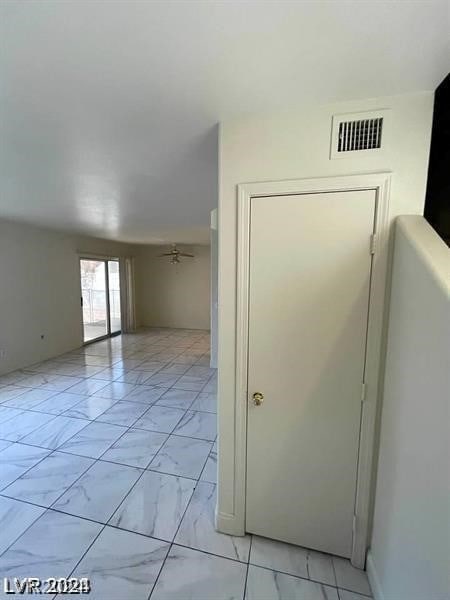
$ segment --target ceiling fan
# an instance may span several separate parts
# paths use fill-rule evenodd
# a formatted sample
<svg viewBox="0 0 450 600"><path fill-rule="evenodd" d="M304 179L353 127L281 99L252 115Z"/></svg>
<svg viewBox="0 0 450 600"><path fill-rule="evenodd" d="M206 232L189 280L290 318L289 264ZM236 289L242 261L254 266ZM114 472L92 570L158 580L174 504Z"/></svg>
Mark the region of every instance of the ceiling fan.
<svg viewBox="0 0 450 600"><path fill-rule="evenodd" d="M181 262L180 257L194 257L194 255L188 253L182 252L177 248L176 244L172 244L172 246L171 250L165 253L158 255L158 257L170 257L170 263L175 265L180 263Z"/></svg>

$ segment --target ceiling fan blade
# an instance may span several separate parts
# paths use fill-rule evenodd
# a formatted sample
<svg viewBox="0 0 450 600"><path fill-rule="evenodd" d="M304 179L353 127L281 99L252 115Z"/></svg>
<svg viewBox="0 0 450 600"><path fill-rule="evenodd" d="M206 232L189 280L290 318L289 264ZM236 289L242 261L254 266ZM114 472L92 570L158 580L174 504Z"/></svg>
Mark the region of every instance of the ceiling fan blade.
<svg viewBox="0 0 450 600"><path fill-rule="evenodd" d="M169 253L165 253L157 255L157 257L173 256L173 253L171 252L167 252Z"/></svg>
<svg viewBox="0 0 450 600"><path fill-rule="evenodd" d="M192 254L184 253L180 252L179 255L179 256L186 257L194 257L194 255Z"/></svg>

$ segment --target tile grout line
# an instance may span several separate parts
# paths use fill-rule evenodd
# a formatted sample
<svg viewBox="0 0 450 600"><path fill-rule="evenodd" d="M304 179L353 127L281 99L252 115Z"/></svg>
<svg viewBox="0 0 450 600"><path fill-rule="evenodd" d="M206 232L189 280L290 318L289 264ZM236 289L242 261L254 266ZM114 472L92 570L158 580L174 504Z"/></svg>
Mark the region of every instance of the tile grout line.
<svg viewBox="0 0 450 600"><path fill-rule="evenodd" d="M303 577L300 575L295 575L290 572L284 571L279 569L275 569L262 565L257 564L250 561L250 565L258 568L288 576L305 581L329 588L337 589L337 586L322 582L317 580L311 579L309 577ZM352 591L351 589L347 591ZM344 589L346 588L341 588ZM357 592L352 592L355 593Z"/></svg>
<svg viewBox="0 0 450 600"><path fill-rule="evenodd" d="M40 515L25 529L15 538L13 542L6 547L5 550L0 553L0 558L6 554L14 545L15 543L19 541L19 540L42 516L44 516L49 509L44 509L44 510L41 515ZM44 508L43 507L28 502L24 502L25 504L29 504L36 507L40 508ZM24 501L20 501L18 502L22 502Z"/></svg>
<svg viewBox="0 0 450 600"><path fill-rule="evenodd" d="M5 488L0 492L0 496L8 498L44 509L44 511L33 523L33 524L39 519L45 515L49 510L53 510L55 512L61 512L59 511L55 511L52 507L66 492L70 488L84 476L86 472L90 470L91 467L93 467L96 461L94 459L90 459L93 460L92 464L87 467L72 483L69 487L64 490L49 506L45 506L25 500L20 499L9 496L4 494L7 488ZM55 452L58 450L52 450L51 452L34 466L38 466L38 464L48 458ZM8 487L20 479L25 473L24 473L13 482L6 487ZM15 540L14 544L26 531L26 530ZM0 553L0 558L5 552L7 551ZM12 544L7 548L9 549L13 544ZM78 454L73 456L79 456ZM77 516L76 514L71 516ZM86 457L80 457L83 458L88 458ZM63 513L66 514L71 514L69 513Z"/></svg>
<svg viewBox="0 0 450 600"><path fill-rule="evenodd" d="M250 544L248 556L248 559L246 567L245 583L244 584L243 596L242 600L246 599L247 592L248 574L249 576L250 563L251 553L253 541L253 535L250 535Z"/></svg>
<svg viewBox="0 0 450 600"><path fill-rule="evenodd" d="M75 456L79 456L83 458L91 458L94 462L69 486L65 489L57 499L55 499L49 507L43 507L42 505L36 504L29 502L29 504L32 504L41 508L45 508L44 513L40 516L43 516L47 510L53 510L56 512L61 512L64 514L68 514L80 518L84 518L77 515L72 514L74 513L68 513L64 511L60 511L52 508L58 500L76 484L90 469L92 469L97 462L110 462L113 464L121 464L119 463L112 463L112 461L101 461L100 457L96 458L88 457L71 453L60 451L62 453ZM114 515L123 503L142 477L147 470L147 468L143 469L136 467L128 467L131 468L138 469L142 471L140 475L119 504L113 511L107 522L103 525L107 526L108 522ZM24 501L10 496L5 496L3 493L7 488L21 478L25 473L22 473L18 478L6 486L0 493L3 497L7 497L19 501ZM32 469L36 466L41 462L47 458L54 452L59 451L57 448L51 450L45 448L45 450L49 450L49 453L44 457L37 463L31 467L26 472ZM123 433L121 437L127 433L131 427L129 427L126 432ZM108 451L112 447L110 446L101 456ZM161 447L152 459L153 460L155 458L162 446ZM27 445L34 447L38 447L44 450L44 448L37 446ZM166 474L177 477L183 477L171 474ZM195 481L199 481L192 478L187 478ZM93 522L100 523L99 521L92 520ZM171 434L168 434L167 440ZM65 441L70 441L71 438ZM112 446L113 445L117 442L113 442ZM128 464L123 466L129 466ZM157 472L156 470L151 472ZM80 430L81 432L84 428ZM14 541L16 541L20 538L16 538L18 539ZM9 545L8 549L11 547ZM73 434L76 435L78 434ZM195 491L195 486L194 489ZM184 512L183 515L184 517ZM85 519L88 520L90 519ZM117 528L120 529L122 528ZM151 536L146 536L149 537Z"/></svg>
<svg viewBox="0 0 450 600"><path fill-rule="evenodd" d="M173 434L160 433L166 437L157 452L150 460L146 467L139 466L121 462L114 460L103 458L105 453L112 449L112 446L105 451L101 456L97 458L90 456L67 451L58 448L54 449L45 448L28 444L20 444L26 445L32 448L38 448L43 450L47 450L49 454L41 459L34 465L30 467L10 483L3 488L0 488L0 495L21 501L25 501L5 493L9 487L15 483L31 470L38 466L44 460L55 453L91 460L95 462L99 462L117 465L146 471L150 471L176 477L180 477L196 481L196 478L184 474L182 475L154 469L150 468L153 460L167 441ZM213 443L206 440L199 440L196 438L189 438L183 437L183 439L191 439L194 441L204 441L208 443ZM66 491L73 485L71 484L65 491ZM210 457L208 453L206 460ZM150 433L158 433L160 432L147 432ZM114 445L120 438L113 443ZM21 442L12 442L11 445L15 443ZM147 430L138 430L142 432ZM173 436L177 438L182 436ZM214 482L206 482L215 484Z"/></svg>
<svg viewBox="0 0 450 600"><path fill-rule="evenodd" d="M51 450L47 456L45 457L25 473L24 473L11 483L0 491L0 496L4 497L36 506L48 510L52 507L54 503L58 501L66 492L73 485L92 467L93 467L96 461L90 457L86 457L78 455L72 455L78 458L82 458L87 459L93 461L63 492L48 506L47 506L26 500L12 496L6 493L5 493L9 487L21 479L24 475L54 454L56 452L60 452L57 450Z"/></svg>
<svg viewBox="0 0 450 600"><path fill-rule="evenodd" d="M79 565L92 547L97 540L105 529L107 525L103 523L103 525L98 533L94 538L90 544L88 546L74 567L67 576L67 578L70 578L76 570Z"/></svg>
<svg viewBox="0 0 450 600"><path fill-rule="evenodd" d="M21 409L14 407L6 407L9 408L14 408L14 410L19 410L23 413L27 412L32 413L45 414L51 417L46 425L54 420L58 417L64 417L88 422L85 427L94 422L102 423L129 428L127 429L134 428L146 431L157 431L153 430L148 430L134 426L138 421L145 416L150 409L154 407L159 407L185 411L184 412L185 414L181 417L174 427L174 429L169 433L172 434L187 411L205 414L213 414L217 415L217 413L212 413L208 411L192 410L190 408L201 392L198 392L196 397L192 401L188 408L182 408L157 404L161 397L156 400L151 404L141 403L129 401L124 398L116 401L108 408L94 419L90 419L81 417L66 415L65 413L73 408L76 408L81 402L85 402L87 398L91 398L94 396L88 396L84 399L79 401L70 408L58 414L39 411L33 409ZM119 402L123 402L124 400L133 404L145 405L149 407L138 417L134 420L132 425L122 425L115 423L110 423L106 421L102 421L98 420L103 414L115 406ZM12 443L22 443L22 440L36 431L40 426L37 427L16 440L12 441ZM65 441L64 444L74 437L78 433L84 430L83 428ZM185 437L189 438L203 440L206 438L194 438L191 436L185 436L179 435L179 437ZM4 421L5 423L14 418L14 416ZM4 438L0 438L6 441L11 441ZM216 441L214 440L205 440L206 441ZM45 402L53 397L43 401ZM179 390L183 392L187 390ZM166 389L169 391L170 387Z"/></svg>
<svg viewBox="0 0 450 600"><path fill-rule="evenodd" d="M215 439L212 446L205 463L203 467L202 471L199 478L199 482L205 481L209 483L214 483L214 485L217 485L217 472L216 475L216 481L214 482L210 482L206 480L203 480L201 479L206 468L207 463L211 455L214 451L213 449L216 442L216 440ZM216 472L217 470L217 464L216 466Z"/></svg>
<svg viewBox="0 0 450 600"><path fill-rule="evenodd" d="M81 429L72 436L66 440L61 445L54 448L46 448L42 446L39 446L31 444L23 443L22 440L29 435L35 432L39 427L39 426L35 429L34 429L26 434L24 436L13 441L11 440L4 440L11 443L10 445L17 443L24 445L27 445L33 447L38 447L49 451L49 454L56 451L64 452L65 451L59 450L59 448L79 433L85 429L83 428ZM112 443L110 447L105 450L97 459L97 460L101 458L118 440L130 430L133 426L153 405L152 403L142 414L141 417L137 417L130 426L120 426L125 428L125 431ZM50 413L41 413L41 411L34 411L31 409L22 409L22 412L39 412L39 414L47 414L52 417L47 423L51 423L53 421L59 416L64 416L64 413L57 415ZM69 417L72 418L77 418L83 421L87 421L85 427L94 422L97 422L96 419L91 420L85 419L78 417ZM66 452L64 453L85 457L85 455L79 455L75 453L70 453ZM26 473L29 469L21 474L15 481ZM40 461L30 468L31 469L38 465ZM5 487L8 487L14 482L12 482ZM110 425L118 425L112 423ZM88 458L94 458L92 457L86 457ZM15 410L20 410L19 408ZM102 421L97 421L100 423ZM83 400L79 401L82 402ZM147 430L142 430L145 431ZM170 435L172 434L167 434ZM2 488L5 489L7 488Z"/></svg>
<svg viewBox="0 0 450 600"><path fill-rule="evenodd" d="M120 439L133 428L133 425L127 427L125 431L99 456L101 457L88 457L84 455L80 455L75 453L67 452L63 450L59 450L60 446L64 445L86 428L90 423L95 421L89 421L86 425L72 436L66 440L59 446L55 448L45 448L41 446L36 446L32 444L21 444L26 445L33 447L40 448L48 451L48 454L24 472L2 489L2 492L6 490L10 486L36 466L41 462L50 456L53 452L58 451L66 454L83 457L84 458L90 458L95 461L80 477L92 467L93 467L96 462L100 460L103 455ZM73 482L58 498L58 499L65 493L77 482L79 478ZM144 470L145 471L149 467L151 462L152 462L159 452L160 449L161 451L162 445ZM172 433L178 424L182 417L180 419L166 439L163 443L164 445L168 438ZM25 438L30 434L36 432L39 426L37 428L23 436ZM52 422L56 417L62 415L51 415L54 417L48 421L48 423ZM17 443L21 443L22 438L18 438L20 439L11 444ZM143 414L142 416L148 412L148 410L154 405L151 405ZM114 463L114 461L102 461L105 462L110 462L114 464L123 464L121 463ZM137 422L142 417L138 417L133 424ZM33 411L29 410L28 412L36 412L38 411ZM187 436L177 436L180 437L189 437ZM129 467L132 468L140 468L138 467ZM142 477L142 473L138 480ZM47 413L39 413L42 414L49 414ZM198 439L196 438L188 438L191 439ZM158 433L164 433L162 432L155 432ZM79 420L85 420L80 418ZM147 431L146 429L141 431ZM128 464L123 466L129 466ZM10 441L9 439L5 441ZM26 412L28 411L23 411ZM6 449L10 446L7 447ZM206 460L205 463L206 465ZM194 478L189 478L192 479ZM6 496L9 497L11 496Z"/></svg>
<svg viewBox="0 0 450 600"><path fill-rule="evenodd" d="M181 436L176 436L175 434L169 434L165 441L164 442L160 447L150 462L146 469L155 472L159 472L163 473L165 472L153 470L149 467L151 467L151 463L155 460L166 443L170 438L173 435L176 437L183 437ZM186 477L185 475L177 475L171 474L178 477L183 477L194 480L198 483L199 479L199 478ZM203 470L204 466L205 465L209 455L209 452L208 455L205 460L205 462L203 466L201 471ZM166 473L167 475L171 475L170 473ZM187 438L190 439L197 439L195 438ZM207 441L205 440L199 440L202 441Z"/></svg>
<svg viewBox="0 0 450 600"><path fill-rule="evenodd" d="M79 477L66 489L55 499L50 507L43 507L39 505L35 505L35 506L39 506L40 508L44 508L44 511L41 516L43 516L48 510L52 510L55 512L60 512L55 509L51 508L64 494L84 476L84 474L92 468L96 462L100 461L101 457L120 439L129 431L133 428L133 425L142 417L138 417L132 424L128 426L125 430L109 447L109 448L104 451L98 458L86 457L84 458L88 458L92 460L93 460L92 464L85 470L81 473ZM14 483L29 471L35 467L41 462L53 454L53 453L58 452L64 453L64 451L59 450L59 445L58 447L49 449L45 447L45 449L49 452L39 461L24 472L14 480L7 485L4 489L5 490L11 485ZM145 472L150 465L150 463L149 463L146 468L146 469L142 470L142 472L138 479L137 479L135 483L130 489L117 508L113 511L113 515L115 513L125 500L134 488ZM77 432L72 436L66 440L61 445L63 445L67 442L71 440L71 439L86 428L89 424L90 423L96 421L94 420L89 420L89 421L82 429ZM154 456L151 460L150 462L154 460L154 459L157 455L172 433L168 434L165 440ZM63 393L67 390L60 390L62 391L57 391L48 398L40 403L41 404L47 400L52 398L56 396L61 393ZM5 551L6 552L28 529L28 528L22 532L8 547ZM202 386L202 390L207 385L214 375L214 372L210 374L209 378L206 378L205 381L204 385ZM35 432L36 430L35 428L33 431L28 433L24 436L15 441L10 444L11 445L15 443L21 443L20 441L28 435ZM201 392L201 390L197 391L195 390L191 390L197 392L189 407L190 408ZM52 422L57 416L61 416L61 414L59 415L55 415L50 413L52 418L48 421L48 423ZM141 416L142 416L148 412L148 410L156 403L152 403L144 412ZM22 412L42 412L40 411L34 411L31 409L24 409L26 410ZM176 423L173 429L172 428L172 432L173 432L183 417L180 417L180 419L177 424ZM66 451L66 454L72 454L70 455L85 457L82 455L80 455L72 453L67 453ZM27 503L26 501L20 500L16 498L11 498L17 501ZM73 406L75 406L84 401L86 399L82 399ZM90 378L89 377L85 377L79 378L78 376L78 379L86 380ZM205 460L205 465L206 463L210 453L208 453L208 455ZM186 508L190 505L190 500L191 502L192 494L191 497ZM181 523L181 521L184 517L185 511L181 520L180 519L179 527ZM203 357L205 353L204 352L198 360L201 360L201 357ZM98 535L100 535L101 531L103 531L104 527L106 527L105 523L104 526ZM177 382L179 378L177 378L172 386ZM27 445L36 447L30 444L21 444L23 445ZM40 388L29 388L32 389L43 389L39 387ZM197 484L199 480L199 478L198 477L196 480ZM180 437L190 437L188 436L177 436ZM190 369L189 365L186 372ZM188 409L186 409L185 411L185 415L186 413ZM79 519L84 517L79 517L76 515ZM106 383L104 387L106 387L107 383ZM87 396L88 399L91 396ZM196 411L199 412L204 412L202 411ZM45 414L49 414L49 413L42 413ZM196 485L193 489L195 490ZM176 530L178 531L179 526ZM51 391L55 391L53 390L48 390ZM25 394L26 392L27 391L23 392ZM194 439L198 439L196 438L191 438ZM137 384L135 385L139 385L141 384ZM121 400L117 400L117 402L119 401ZM113 406L116 404L115 402ZM21 409L17 409L15 410L19 410ZM63 415L65 411L63 411ZM44 448L41 447L40 448L44 449ZM7 497L9 496L5 496L3 497ZM66 389L70 389L70 386L69 388ZM34 523L37 519L33 522ZM73 384L76 385L78 384ZM69 393L71 392L66 392ZM66 409L69 410L71 409ZM82 420L84 419L79 419ZM212 445L211 448L212 450ZM106 462L108 461L103 461ZM132 467L135 468L137 467ZM28 503L31 504L33 503ZM69 514L71 513L66 513Z"/></svg>
<svg viewBox="0 0 450 600"><path fill-rule="evenodd" d="M168 551L159 571L157 578L156 578L149 595L147 600L150 600L167 560L167 559L174 544L174 540L175 540L184 518L191 503L193 497L197 488L199 482L197 478L196 484L193 489L192 493L180 519L169 547Z"/></svg>
<svg viewBox="0 0 450 600"><path fill-rule="evenodd" d="M34 448L38 448L46 451L49 453L0 490L0 494L5 495L7 488L14 484L31 470L39 465L44 460L55 452L94 460L94 462L83 474L92 468L97 461L104 462L134 468L142 469L144 471L148 470L178 477L184 477L188 479L199 481L200 478L196 479L188 476L162 472L153 470L149 467L171 435L182 438L203 441L214 444L214 441L195 438L188 436L180 436L173 433L177 425L175 425L171 433L150 431L133 427L133 425L127 427L123 433L114 441L111 444L99 457L94 457L59 449L85 429L88 425L95 421L91 421L72 436L65 441L59 446L55 448L45 448L45 447L21 442L22 437L17 441L11 443L5 450L14 444L18 443L24 446L28 446ZM143 468L130 465L110 460L102 459L105 454L124 436L132 429L142 431L149 431L149 433L161 433L167 436L166 438L156 453L151 459L147 466ZM200 477L205 467L213 446L211 446L211 449L206 458L201 472ZM78 480L78 478L64 491L62 495L68 491ZM5 496L8 497L15 499L13 496ZM50 419L49 423L54 419ZM32 434L37 430L33 430Z"/></svg>
<svg viewBox="0 0 450 600"><path fill-rule="evenodd" d="M102 526L102 530L107 527L133 534L141 536L147 539L152 539L169 544L172 548L173 545L178 546L208 555L227 560L240 564L257 567L266 571L278 573L292 577L304 581L308 581L326 587L344 591L348 591L362 596L365 598L371 599L373 597L344 587L340 587L297 575L284 571L275 569L254 563L250 562L251 548L250 548L248 561L243 561L233 558L190 546L180 543L152 536L106 523L64 511L63 510L50 507L45 507L28 501L18 500L17 501L34 506L46 509L27 529L45 514L49 511L73 517ZM181 519L174 537L174 541L191 502L193 494L190 499ZM248 534L251 540L251 546L253 542L253 534Z"/></svg>
<svg viewBox="0 0 450 600"><path fill-rule="evenodd" d="M150 536L142 533L114 525L83 516L68 512L58 508L50 507L44 507L41 505L25 500L16 500L18 502L39 508L43 508L44 512L35 521L35 522L43 516L49 511L55 513L73 517L84 521L100 525L141 536L147 539L153 539L170 544L170 541L154 536ZM0 555L1 558L6 551ZM13 498L5 497L11 499ZM22 533L19 537L23 535Z"/></svg>
<svg viewBox="0 0 450 600"><path fill-rule="evenodd" d="M30 447L37 448L48 451L48 454L41 459L37 460L39 461L27 469L22 473L15 479L2 488L0 488L0 495L3 495L3 491L8 487L20 479L23 475L27 474L30 470L37 466L51 454L54 451L35 446ZM11 445L15 443L18 443L14 441ZM8 447L6 449L10 447L8 445Z"/></svg>
<svg viewBox="0 0 450 600"><path fill-rule="evenodd" d="M154 372L146 379L138 383L119 381L120 378L126 376L126 371L140 370L138 369L129 369L125 368L123 373L116 378L112 377L105 379L96 377L97 374L85 376L81 375L76 376L72 375L52 374L47 371L38 371L32 372L19 383L2 385L0 387L0 393L4 387L12 387L21 392L7 400L0 402L0 405L13 399L20 397L30 390L42 390L51 392L55 395L66 392L67 393L77 394L78 392L69 391L86 380L93 381L105 382L105 384L97 390L94 394L102 390L107 386L113 383L122 383L130 385L134 385L153 386L158 387L159 383L148 383L152 377L159 374L172 363L169 362ZM75 383L66 387L58 389L51 387L46 387L46 383L37 386L23 385L23 382L30 378L36 376L57 378L58 377L65 377L80 380ZM179 380L187 374L190 369L196 366L201 366L194 363L182 374L164 373L176 380L168 388L174 387ZM215 374L211 373L208 377L192 376L205 381L205 385L202 385L200 389L191 389L177 388L186 391L201 392L205 386Z"/></svg>
<svg viewBox="0 0 450 600"><path fill-rule="evenodd" d="M102 356L98 354L89 354L89 352L83 352L83 350L89 348L85 344L70 351L43 360L37 363L33 363L24 367L21 369L16 369L5 374L6 375L24 370L33 366L33 365L40 364L54 360L56 360L61 357L68 357L72 356L81 357L88 355L89 356ZM153 333L157 334L153 337L148 338L150 339L155 339L161 328L153 328L142 328L137 333L138 336L148 336ZM120 349L128 346L123 344L119 345L114 343L115 339L110 339L106 341L109 343L109 349L114 349L117 345ZM132 348L144 342L135 340L128 347ZM169 340L174 335L179 335L178 330L176 334L168 333L163 339ZM203 336L208 336L208 330L198 330L199 334ZM188 345L183 349L191 348L199 342L195 341L193 343ZM127 341L126 334L122 334L121 342ZM106 340L102 340L97 343L103 344ZM90 347L94 347L97 344L95 343ZM202 335L199 331L203 331ZM171 347L170 346L162 346L164 347Z"/></svg>
<svg viewBox="0 0 450 600"><path fill-rule="evenodd" d="M11 445L0 451L0 457L2 452L14 444L19 444L23 446L28 446L34 448L38 448L49 451L50 453L56 451L67 454L80 456L86 458L92 458L96 460L103 460L102 457L104 453L111 449L114 444L132 429L135 431L151 433L158 433L162 435L178 437L178 438L189 439L195 441L203 441L214 445L216 440L192 437L193 436L180 435L172 432L170 433L161 431L144 429L133 426L128 427L102 422L98 422L107 425L112 425L117 427L121 427L127 430L117 438L107 450L102 453L100 457L94 457L67 451L62 449L62 446L66 444L66 441L55 449L28 443L21 440L15 441L7 440L0 437L0 441L8 442ZM116 461L107 460L106 462L111 462L115 463ZM68 438L67 442L71 440L73 436ZM78 433L84 430L84 428L78 431ZM88 423L92 423L95 421L91 421ZM126 464L124 463L116 463L119 464Z"/></svg>
<svg viewBox="0 0 450 600"><path fill-rule="evenodd" d="M70 377L87 380L86 379L103 381L107 381L104 387L108 386L108 383L112 383L118 379L109 379L104 380L100 378L96 378L95 374L87 376L83 375L78 375L57 373L53 373L46 371L32 371L31 368L27 375L22 379L25 380L36 375L42 375L45 380L45 376L50 377ZM20 385L18 383L14 384L9 384L13 387L29 389L44 389L48 391L54 391L56 394L66 392L82 382L80 381L63 389L59 390L52 389L41 386L32 386L32 387ZM155 375L159 374L162 371L167 368L168 365L177 364L185 364L183 363L176 363L176 359L184 353L182 352L176 356L172 359L167 362L141 383L135 385L143 385L150 379ZM123 362L123 359L119 359L115 362L110 362L109 366L105 365L100 365L102 370L110 369L114 367L114 365L120 362ZM177 377L171 387L175 385L179 379L185 375L192 367L196 365L196 361L194 364L188 365L186 371L178 377ZM142 366L148 360L144 358L144 360L134 367L127 370L140 370L135 367ZM98 365L93 365L85 364L85 366L90 366L95 368L100 366ZM209 380L214 374L213 372L207 379ZM23 392L22 394L18 394L17 398L18 397L23 394L27 392ZM195 390L185 390L188 391L197 391ZM190 345L187 349L191 348ZM99 391L104 388L101 388Z"/></svg>

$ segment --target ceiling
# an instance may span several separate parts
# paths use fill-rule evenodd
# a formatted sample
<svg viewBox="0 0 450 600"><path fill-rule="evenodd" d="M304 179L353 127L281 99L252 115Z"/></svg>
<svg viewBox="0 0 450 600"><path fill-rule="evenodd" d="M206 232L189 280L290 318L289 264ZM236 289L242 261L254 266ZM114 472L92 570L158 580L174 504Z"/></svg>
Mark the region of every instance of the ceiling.
<svg viewBox="0 0 450 600"><path fill-rule="evenodd" d="M448 2L443 0L271 1L168 0L164 1L1 1L0 6L0 217L123 241L143 243L207 243L209 238L209 211L217 204L217 122L238 115L284 109L308 102L325 102L434 89L448 66Z"/></svg>

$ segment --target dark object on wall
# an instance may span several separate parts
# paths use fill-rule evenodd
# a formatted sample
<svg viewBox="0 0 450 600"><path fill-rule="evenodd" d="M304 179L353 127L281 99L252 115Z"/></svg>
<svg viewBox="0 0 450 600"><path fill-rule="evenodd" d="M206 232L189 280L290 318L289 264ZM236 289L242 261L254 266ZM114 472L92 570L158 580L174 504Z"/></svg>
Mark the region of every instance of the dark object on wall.
<svg viewBox="0 0 450 600"><path fill-rule="evenodd" d="M431 225L450 247L450 73L438 87L435 93L434 110L431 145L427 187L424 216Z"/></svg>

